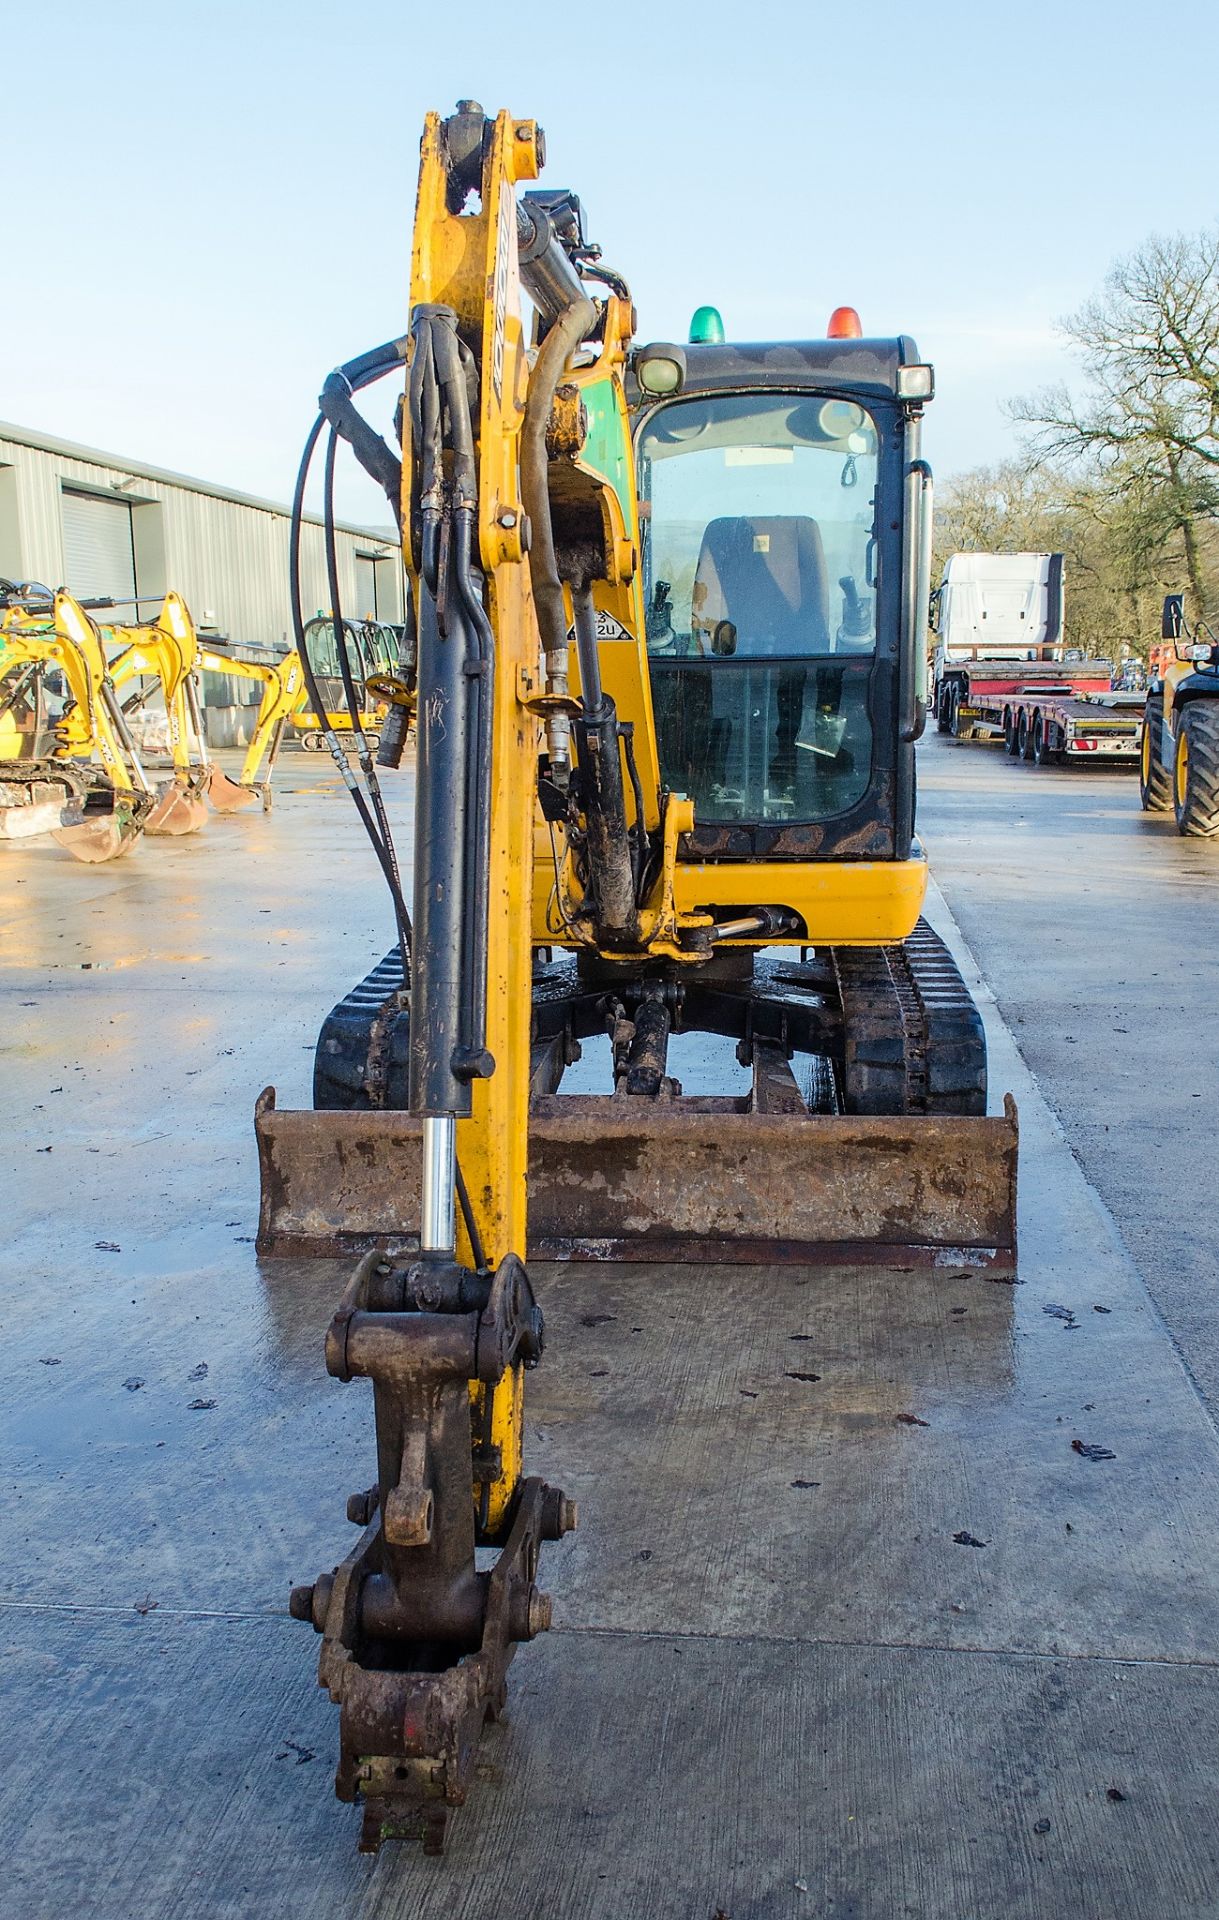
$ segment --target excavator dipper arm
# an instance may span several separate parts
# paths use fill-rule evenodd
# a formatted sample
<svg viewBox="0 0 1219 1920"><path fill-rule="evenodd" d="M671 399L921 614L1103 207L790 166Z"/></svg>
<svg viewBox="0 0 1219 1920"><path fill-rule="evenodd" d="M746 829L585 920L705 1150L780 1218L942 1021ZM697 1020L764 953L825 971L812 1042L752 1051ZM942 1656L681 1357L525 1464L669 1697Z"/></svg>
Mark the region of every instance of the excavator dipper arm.
<svg viewBox="0 0 1219 1920"><path fill-rule="evenodd" d="M377 1485L348 1503L365 1534L341 1568L293 1596L293 1611L323 1634L319 1678L341 1707L338 1794L365 1799L364 1847L392 1834L415 1834L439 1848L447 1809L463 1800L482 1723L503 1707L506 1668L517 1643L549 1625L549 1602L535 1584L540 1544L575 1525L575 1510L558 1489L522 1475L522 1378L542 1354L543 1324L524 1265L531 1008L531 891L539 722L520 696L539 668L520 484L520 443L532 386L520 314L514 182L537 174L540 136L533 123L476 116L447 125L429 116L422 145L410 331L371 371L407 362L409 435L402 468L401 523L418 611L416 812L410 1102L421 1129L419 1256L405 1265L371 1257L356 1270L327 1336L327 1368L341 1378L372 1378L377 1432ZM594 313L564 256L556 326L574 287L585 325ZM322 405L371 460L329 384ZM584 329L567 327L567 353L549 353L553 385ZM493 1571L478 1569L476 1547L499 1546Z"/></svg>

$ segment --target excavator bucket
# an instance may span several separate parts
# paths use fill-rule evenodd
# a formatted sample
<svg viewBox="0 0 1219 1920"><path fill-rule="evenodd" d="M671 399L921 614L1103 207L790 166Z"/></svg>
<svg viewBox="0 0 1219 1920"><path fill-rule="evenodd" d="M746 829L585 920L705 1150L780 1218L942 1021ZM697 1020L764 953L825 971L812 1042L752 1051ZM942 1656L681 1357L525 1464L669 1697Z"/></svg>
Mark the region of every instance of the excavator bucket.
<svg viewBox="0 0 1219 1920"><path fill-rule="evenodd" d="M1018 1120L1010 1095L999 1117L849 1116L750 1110L732 1098L690 1098L666 1104L574 1095L535 1099L530 1122L528 1255L543 1260L971 1266L1003 1277L1015 1272ZM258 1250L269 1255L334 1256L377 1248L398 1254L418 1247L422 1122L397 1111L279 1111L268 1088L255 1107L261 1190Z"/></svg>
<svg viewBox="0 0 1219 1920"><path fill-rule="evenodd" d="M144 831L156 836L181 837L198 831L207 821L207 807L203 797L210 771L205 769L183 782L166 781L159 789L144 824Z"/></svg>
<svg viewBox="0 0 1219 1920"><path fill-rule="evenodd" d="M105 809L86 806L83 816L53 832L51 838L85 866L102 866L103 860L117 860L132 849L142 834L148 815L148 795L128 795L113 795L113 805Z"/></svg>
<svg viewBox="0 0 1219 1920"><path fill-rule="evenodd" d="M261 803L266 805L260 787L242 784L231 779L214 763L210 768L210 774L207 795L213 809L223 814L230 813Z"/></svg>

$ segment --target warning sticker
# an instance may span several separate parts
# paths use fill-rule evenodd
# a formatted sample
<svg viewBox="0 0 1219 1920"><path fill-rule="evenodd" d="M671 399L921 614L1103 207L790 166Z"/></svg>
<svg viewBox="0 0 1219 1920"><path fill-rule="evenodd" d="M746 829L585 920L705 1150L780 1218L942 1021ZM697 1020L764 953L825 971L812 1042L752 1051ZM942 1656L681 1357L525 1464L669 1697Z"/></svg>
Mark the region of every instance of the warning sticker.
<svg viewBox="0 0 1219 1920"><path fill-rule="evenodd" d="M598 642L627 642L633 644L633 635L605 609L596 609L596 637ZM575 631L573 626L568 633L569 644L575 644Z"/></svg>
<svg viewBox="0 0 1219 1920"><path fill-rule="evenodd" d="M493 297L494 324L492 354L492 379L497 402L502 402L503 373L505 354L505 337L510 259L511 220L514 216L514 202L511 193L503 193L500 198Z"/></svg>

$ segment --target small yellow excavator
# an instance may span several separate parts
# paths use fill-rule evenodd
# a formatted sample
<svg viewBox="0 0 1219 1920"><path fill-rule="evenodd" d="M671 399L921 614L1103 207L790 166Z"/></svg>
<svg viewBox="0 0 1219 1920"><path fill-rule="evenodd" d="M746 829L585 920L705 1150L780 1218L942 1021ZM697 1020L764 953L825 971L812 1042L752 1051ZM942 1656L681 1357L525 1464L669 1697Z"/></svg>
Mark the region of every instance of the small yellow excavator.
<svg viewBox="0 0 1219 1920"><path fill-rule="evenodd" d="M48 832L77 859L92 865L127 853L157 814L168 815L173 832L177 801L177 783L158 793L146 773L111 679L101 634L82 607L69 595L36 588L32 594L8 593L0 622L0 709L23 716L30 725L16 734L17 753L6 756L0 787L0 837L21 838ZM48 669L58 669L67 692L60 717L49 727L42 689ZM41 753L49 733L50 752Z"/></svg>
<svg viewBox="0 0 1219 1920"><path fill-rule="evenodd" d="M393 676L399 664L399 634L392 625L371 619L344 622L342 640L351 677L361 728L374 750L379 743L379 730L387 708L377 691L385 675ZM320 614L305 627L305 644L324 709L326 727L338 734L349 734L353 724L340 663L339 636L334 619ZM291 717L303 749L314 752L324 747L323 726L301 682L301 701Z"/></svg>
<svg viewBox="0 0 1219 1920"><path fill-rule="evenodd" d="M203 793L219 813L232 812L261 800L264 812L271 808L270 778L287 722L305 696L298 661L293 653L273 665L243 661L201 645L186 603L176 593L168 593L155 627L118 627L101 629L118 650L109 657L109 673L117 687L134 681L138 691L123 704L128 718L155 689L160 691L168 717L171 749L179 785L201 802ZM239 781L232 781L210 758L198 687L198 676L205 671L250 680L263 687L259 711ZM261 780L258 775L265 756L266 764Z"/></svg>
<svg viewBox="0 0 1219 1920"><path fill-rule="evenodd" d="M329 376L298 475L292 527L294 618L300 647L299 527L311 460L327 432L327 518L340 439L383 486L400 524L411 605L377 760L358 725L354 766L327 727L395 901L399 944L329 1016L318 1043L313 1112L278 1111L270 1088L258 1103L263 1253L359 1255L325 1339L329 1372L374 1383L376 1477L346 1505L361 1535L342 1563L292 1594L291 1611L321 1635L319 1677L340 1709L338 1795L364 1801L363 1847L403 1834L441 1848L447 1812L466 1797L483 1722L501 1710L514 1648L550 1625L550 1600L537 1584L542 1547L577 1524L573 1502L522 1465L524 1374L542 1358L544 1322L525 1261L880 1262L1012 1272L1015 1258L1016 1110L988 1117L982 1023L948 951L919 917L928 875L914 828L914 746L924 724L931 483L919 436L934 377L909 338L869 339L844 308L821 340L728 343L715 310L700 309L690 342L636 346L630 290L589 241L575 195L528 190L545 158L538 124L466 102L423 129L407 332ZM408 732L415 733L413 912L404 898L377 769L398 765ZM400 450L373 432L356 407L362 388L393 373L405 379ZM670 1059L691 1032L724 1054L720 1091L685 1095ZM590 1043L606 1050L603 1091L563 1093L563 1073ZM342 664L345 629L332 565L330 591Z"/></svg>
<svg viewBox="0 0 1219 1920"><path fill-rule="evenodd" d="M301 716L307 697L299 656L294 651L273 664L246 662L201 644L183 597L168 592L155 624L118 624L106 618L107 604L86 606L65 591L7 583L0 627L0 759L6 762L0 787L0 834L14 839L49 832L78 858L95 864L127 852L141 834L180 835L200 830L210 806L223 814L260 802L265 812L271 806L271 776L286 726ZM210 757L200 700L199 676L206 672L253 681L263 688L259 711L239 780L231 780ZM153 780L135 737L135 717L155 692L165 703L173 779ZM46 692L48 672L62 674L68 698L53 719Z"/></svg>

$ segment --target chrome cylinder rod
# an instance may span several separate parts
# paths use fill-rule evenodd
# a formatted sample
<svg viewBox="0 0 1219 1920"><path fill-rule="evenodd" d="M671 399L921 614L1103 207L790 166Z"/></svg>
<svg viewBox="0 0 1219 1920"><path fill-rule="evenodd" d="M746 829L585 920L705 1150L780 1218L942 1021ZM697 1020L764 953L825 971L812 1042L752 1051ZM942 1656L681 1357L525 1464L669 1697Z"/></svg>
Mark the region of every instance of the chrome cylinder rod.
<svg viewBox="0 0 1219 1920"><path fill-rule="evenodd" d="M452 1114L424 1115L422 1139L422 1178L420 1248L423 1255L452 1257L455 1251L455 1185L456 1165L455 1134L456 1120Z"/></svg>

